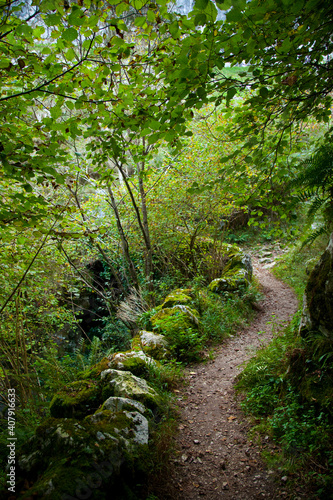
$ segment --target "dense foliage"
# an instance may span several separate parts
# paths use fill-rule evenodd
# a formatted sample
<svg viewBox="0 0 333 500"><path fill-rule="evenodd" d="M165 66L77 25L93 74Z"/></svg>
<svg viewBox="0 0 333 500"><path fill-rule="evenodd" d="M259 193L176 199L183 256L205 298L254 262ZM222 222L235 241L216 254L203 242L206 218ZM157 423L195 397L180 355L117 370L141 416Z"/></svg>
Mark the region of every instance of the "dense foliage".
<svg viewBox="0 0 333 500"><path fill-rule="evenodd" d="M332 205L331 117L332 95L332 6L324 0L298 1L220 0L197 0L188 16L177 15L166 0L151 3L140 0L9 1L0 2L0 109L1 113L0 148L1 323L0 330L0 382L2 391L15 384L24 413L23 424L35 425L47 410L50 395L56 387L74 380L77 375L107 353L127 348L137 327L150 323L150 312L173 289L185 286L203 288L220 275L225 263L223 240L249 241L248 233L268 239L291 235L299 218L299 203L310 203L309 214L318 225L309 236L331 231ZM254 298L249 294L222 304L208 293L200 330L175 328L168 325L175 355L185 360L196 359L207 342L220 340L241 318L233 317L235 307ZM277 394L275 381L260 389L260 396ZM299 396L290 389L290 403L299 413ZM127 319L118 311L127 300ZM225 11L225 19L217 20L217 7ZM316 417L310 407L307 413L313 427ZM227 318L223 324L217 321L222 315ZM332 360L320 352L327 364ZM4 391L0 402L7 403Z"/></svg>

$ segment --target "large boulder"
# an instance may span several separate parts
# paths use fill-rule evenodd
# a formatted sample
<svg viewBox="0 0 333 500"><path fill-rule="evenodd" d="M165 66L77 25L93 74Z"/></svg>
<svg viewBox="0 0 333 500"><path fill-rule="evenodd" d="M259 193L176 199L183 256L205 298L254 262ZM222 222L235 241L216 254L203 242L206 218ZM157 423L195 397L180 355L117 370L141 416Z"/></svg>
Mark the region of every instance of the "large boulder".
<svg viewBox="0 0 333 500"><path fill-rule="evenodd" d="M109 410L114 412L118 412L123 410L130 411L138 411L143 414L147 413L144 405L139 402L129 398L115 397L110 397L102 404L101 411L105 410Z"/></svg>
<svg viewBox="0 0 333 500"><path fill-rule="evenodd" d="M67 385L52 398L50 405L50 412L51 416L57 418L61 417L66 418L82 418L86 415L95 411L102 402L102 398L100 388L97 382L93 380L80 380Z"/></svg>
<svg viewBox="0 0 333 500"><path fill-rule="evenodd" d="M197 327L199 323L199 313L194 309L182 304L178 304L170 308L166 308L159 311L151 318L151 322L154 327L159 328L162 332L167 334L170 328L176 327L186 329L186 328Z"/></svg>
<svg viewBox="0 0 333 500"><path fill-rule="evenodd" d="M112 355L111 359L109 363L109 368L120 370L130 371L132 373L137 376L144 376L149 374L149 366L156 366L156 362L142 350L139 350L135 350L124 352L120 352Z"/></svg>
<svg viewBox="0 0 333 500"><path fill-rule="evenodd" d="M333 334L333 232L330 237L329 243L325 251L311 273L305 291L303 302L303 313L300 328L300 332L302 336L306 336L308 332L313 331L319 332L326 336Z"/></svg>
<svg viewBox="0 0 333 500"><path fill-rule="evenodd" d="M241 251L236 254L232 256L224 268L222 275L224 275L231 270L242 269L246 271L245 278L246 276L247 281L251 281L253 273L252 261L250 255Z"/></svg>
<svg viewBox="0 0 333 500"><path fill-rule="evenodd" d="M142 478L140 459L134 458L145 452L149 437L148 421L136 408L118 411L103 410L80 421L73 419L48 419L37 430L35 434L23 447L18 457L17 478L17 494L20 499L43 498L51 500L61 500L73 498L91 498L102 500L110 499L110 490L114 499L131 498L136 485ZM136 466L137 476L133 477L133 466Z"/></svg>
<svg viewBox="0 0 333 500"><path fill-rule="evenodd" d="M223 273L222 277L214 280L210 283L208 287L210 291L217 293L221 293L226 292L233 293L243 291L249 286L248 272L244 269L235 268Z"/></svg>
<svg viewBox="0 0 333 500"><path fill-rule="evenodd" d="M170 308L166 308L159 311L151 318L151 322L154 327L165 336L168 342L168 348L173 356L178 359L191 360L197 358L203 343L203 338L200 332L199 323L199 312L183 304L178 304Z"/></svg>
<svg viewBox="0 0 333 500"><path fill-rule="evenodd" d="M228 292L232 293L244 291L249 285L252 279L253 269L250 255L246 254L240 250L237 246L238 252L234 247L234 252L230 251L228 260L223 269L221 276L213 280L208 287L210 291L217 293L223 293Z"/></svg>
<svg viewBox="0 0 333 500"><path fill-rule="evenodd" d="M168 344L167 340L164 335L154 333L147 331L143 330L139 332L138 336L133 339L132 344L132 348L138 347L143 350L145 354L157 360L160 360L168 357L169 355L168 347L167 349Z"/></svg>
<svg viewBox="0 0 333 500"><path fill-rule="evenodd" d="M160 397L154 389L148 385L147 381L132 374L131 372L111 369L109 369L102 372L101 377L103 386L102 391L103 400L113 396L133 399L140 402L154 411L157 410L160 404Z"/></svg>
<svg viewBox="0 0 333 500"><path fill-rule="evenodd" d="M162 308L168 308L173 306L177 304L183 304L187 305L190 304L191 300L192 300L190 295L191 291L190 289L176 289L167 296L164 301L162 305Z"/></svg>

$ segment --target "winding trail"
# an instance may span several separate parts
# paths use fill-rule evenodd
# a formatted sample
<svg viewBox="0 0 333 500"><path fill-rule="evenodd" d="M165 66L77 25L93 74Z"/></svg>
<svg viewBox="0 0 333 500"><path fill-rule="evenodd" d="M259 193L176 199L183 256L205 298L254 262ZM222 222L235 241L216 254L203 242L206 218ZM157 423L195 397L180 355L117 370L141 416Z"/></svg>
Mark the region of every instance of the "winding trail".
<svg viewBox="0 0 333 500"><path fill-rule="evenodd" d="M237 402L233 385L236 377L242 370L241 364L253 356L257 349L272 338L272 324L281 326L290 320L297 309L297 300L292 290L278 280L268 271L260 267L254 261L254 271L261 284L265 298L260 304L260 310L251 325L228 340L217 350L214 361L192 367L186 372L190 382L179 394L178 401L181 418L176 446L178 452L172 460L172 473L168 480L168 491L163 491L158 497L162 500L193 500L201 498L212 500L219 499L248 500L263 498L287 498L287 494L284 490L284 478L273 478L273 472L266 469L260 458L260 453L263 447L269 452L275 446L267 439L259 445L249 441L247 436L249 425ZM303 498L301 492L294 497Z"/></svg>

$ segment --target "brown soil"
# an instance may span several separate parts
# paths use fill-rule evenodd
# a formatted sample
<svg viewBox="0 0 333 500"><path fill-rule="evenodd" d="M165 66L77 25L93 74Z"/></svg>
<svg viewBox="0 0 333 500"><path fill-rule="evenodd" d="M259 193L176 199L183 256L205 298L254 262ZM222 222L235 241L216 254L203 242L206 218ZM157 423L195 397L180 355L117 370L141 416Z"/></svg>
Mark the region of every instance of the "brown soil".
<svg viewBox="0 0 333 500"><path fill-rule="evenodd" d="M250 326L229 339L216 351L215 359L205 364L193 366L187 370L188 383L179 394L178 400L180 415L179 433L176 444L177 454L172 458L171 475L168 479L168 489L158 493L158 499L193 500L204 497L210 500L223 499L246 500L264 498L276 499L290 497L285 490L286 477L280 477L266 468L260 457L263 448L272 453L278 451L277 447L266 437L260 445L248 440L248 433L250 426L237 401L234 388L235 377L242 371L242 363L252 357L257 349L272 338L272 325L282 325L289 321L297 309L297 300L292 290L280 282L267 270L255 265L255 273L261 284L264 295L257 316ZM304 498L301 489L294 492L293 499Z"/></svg>

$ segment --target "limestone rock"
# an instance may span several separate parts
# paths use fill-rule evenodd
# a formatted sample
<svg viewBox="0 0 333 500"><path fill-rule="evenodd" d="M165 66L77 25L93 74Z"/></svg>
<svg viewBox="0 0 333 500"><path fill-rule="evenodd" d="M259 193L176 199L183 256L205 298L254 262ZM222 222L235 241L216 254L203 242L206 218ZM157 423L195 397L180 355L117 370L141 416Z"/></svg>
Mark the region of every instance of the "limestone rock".
<svg viewBox="0 0 333 500"><path fill-rule="evenodd" d="M141 445L148 444L149 436L149 428L148 421L141 413L137 412L129 412L125 411L124 413L128 418L132 420L132 430L134 427L134 435L132 439L133 442Z"/></svg>
<svg viewBox="0 0 333 500"><path fill-rule="evenodd" d="M94 415L87 417L87 419L98 427L108 422L113 425L112 433L117 436L123 444L125 444L126 448L131 450L137 444L141 445L148 444L149 436L149 427L148 420L138 411L126 411L126 410L116 413L112 411L105 410L98 412ZM107 438L109 433L104 433Z"/></svg>
<svg viewBox="0 0 333 500"><path fill-rule="evenodd" d="M189 304L192 300L189 294L190 294L191 290L189 289L176 289L167 296L164 301L162 305L162 308L168 308L173 306L177 304Z"/></svg>
<svg viewBox="0 0 333 500"><path fill-rule="evenodd" d="M53 397L50 404L50 412L51 416L57 418L61 417L72 418L80 418L96 410L101 402L102 402L100 389L96 381L92 380L79 380L66 386Z"/></svg>
<svg viewBox="0 0 333 500"><path fill-rule="evenodd" d="M246 271L245 278L246 276L247 281L251 281L253 273L252 261L250 255L240 251L232 257L228 262L224 268L222 273L222 277L231 270L242 269Z"/></svg>
<svg viewBox="0 0 333 500"><path fill-rule="evenodd" d="M167 347L167 341L164 335L157 334L155 333L142 330L139 332L140 344L144 352L153 358L159 360L167 357L169 353Z"/></svg>
<svg viewBox="0 0 333 500"><path fill-rule="evenodd" d="M307 284L303 301L303 313L300 328L300 332L302 336L306 336L309 331L316 331L326 335L332 334L333 330L333 232L330 237L329 243L325 251L311 273Z"/></svg>
<svg viewBox="0 0 333 500"><path fill-rule="evenodd" d="M141 402L146 406L154 411L159 407L160 399L155 390L149 386L145 380L134 375L131 372L109 369L102 372L101 377L103 385L102 395L105 400L112 396L127 398L136 400Z"/></svg>
<svg viewBox="0 0 333 500"><path fill-rule="evenodd" d="M163 309L158 312L151 318L151 322L154 327L159 327L162 331L167 333L168 327L170 322L170 327L182 327L184 330L191 327L195 326L197 327L199 323L199 313L194 309L182 304L178 304L171 308L167 308ZM174 322L175 324L171 326Z"/></svg>
<svg viewBox="0 0 333 500"><path fill-rule="evenodd" d="M115 369L120 370L124 370L132 372L135 376L143 376L148 374L148 370L150 365L156 366L156 362L149 356L146 355L142 350L136 351L132 351L124 352L120 352L113 355L109 363L109 367Z"/></svg>
<svg viewBox="0 0 333 500"><path fill-rule="evenodd" d="M241 291L245 289L249 286L248 273L245 269L237 269L232 270L232 269L225 273L224 273L222 277L214 280L210 283L208 287L210 291L217 293L228 292L237 292Z"/></svg>
<svg viewBox="0 0 333 500"><path fill-rule="evenodd" d="M119 397L109 397L103 404L101 410L109 410L115 412L124 410L131 411L137 411L143 414L146 412L145 406L139 402L132 399Z"/></svg>
<svg viewBox="0 0 333 500"><path fill-rule="evenodd" d="M129 479L126 464L127 460L132 471L135 465L139 471L141 465L135 463L138 451L148 444L149 436L149 429L148 420L138 411L133 409L117 412L104 410L94 415L90 415L79 423L73 419L59 419L49 418L38 428L35 435L22 448L18 457L17 478L17 484L25 484L24 493L27 497L45 498L51 500L60 500L64 498L88 498L89 485L98 483L98 500L108 500L110 488L116 498L127 498L132 495L131 490L142 477L142 470ZM23 492L17 491L18 497ZM31 477L35 478L32 485Z"/></svg>

